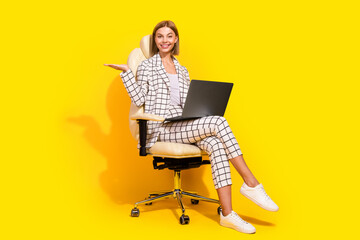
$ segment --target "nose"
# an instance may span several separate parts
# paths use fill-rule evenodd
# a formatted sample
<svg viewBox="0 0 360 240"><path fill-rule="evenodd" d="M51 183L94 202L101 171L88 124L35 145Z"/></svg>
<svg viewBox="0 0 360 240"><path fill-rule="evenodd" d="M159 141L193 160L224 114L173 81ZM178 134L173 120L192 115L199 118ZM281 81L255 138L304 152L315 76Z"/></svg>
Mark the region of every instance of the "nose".
<svg viewBox="0 0 360 240"><path fill-rule="evenodd" d="M163 42L166 42L164 43L168 42L168 38L166 36L163 38Z"/></svg>

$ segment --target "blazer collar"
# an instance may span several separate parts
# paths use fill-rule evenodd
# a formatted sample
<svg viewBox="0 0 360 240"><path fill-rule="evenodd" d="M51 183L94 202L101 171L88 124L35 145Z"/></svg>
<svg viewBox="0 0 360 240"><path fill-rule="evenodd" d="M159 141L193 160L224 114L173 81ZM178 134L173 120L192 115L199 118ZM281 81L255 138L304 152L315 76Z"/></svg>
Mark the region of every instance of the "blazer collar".
<svg viewBox="0 0 360 240"><path fill-rule="evenodd" d="M155 68L167 85L170 90L170 81L168 77L165 69L163 64L162 63L159 53L156 53L152 58L152 64L155 65ZM173 60L175 67L179 80L183 77L181 71L180 73L180 68L181 66L176 58L173 55Z"/></svg>
<svg viewBox="0 0 360 240"><path fill-rule="evenodd" d="M152 59L152 64L158 67L160 67L164 68L163 64L162 63L161 58L159 53L155 54L151 59ZM175 58L177 57L172 56L173 61L175 65L175 67L178 66L176 67L180 67L180 65L177 59Z"/></svg>
<svg viewBox="0 0 360 240"><path fill-rule="evenodd" d="M187 85L186 84L186 78L183 73L181 67L181 66L177 59L173 56L173 60L178 77L180 90L180 101L183 108L184 106L186 95L185 89ZM165 69L162 63L159 53L156 53L152 58L152 64L156 66L155 67L156 70L159 74L169 90L170 92L170 81L168 77Z"/></svg>

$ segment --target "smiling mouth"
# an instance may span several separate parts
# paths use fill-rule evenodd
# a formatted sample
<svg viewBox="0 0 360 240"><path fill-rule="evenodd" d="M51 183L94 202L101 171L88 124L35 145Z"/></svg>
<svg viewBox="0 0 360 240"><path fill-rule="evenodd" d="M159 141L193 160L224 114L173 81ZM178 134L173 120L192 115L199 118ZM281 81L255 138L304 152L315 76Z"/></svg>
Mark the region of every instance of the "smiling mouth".
<svg viewBox="0 0 360 240"><path fill-rule="evenodd" d="M167 48L171 45L169 44L168 44L159 45L163 48Z"/></svg>

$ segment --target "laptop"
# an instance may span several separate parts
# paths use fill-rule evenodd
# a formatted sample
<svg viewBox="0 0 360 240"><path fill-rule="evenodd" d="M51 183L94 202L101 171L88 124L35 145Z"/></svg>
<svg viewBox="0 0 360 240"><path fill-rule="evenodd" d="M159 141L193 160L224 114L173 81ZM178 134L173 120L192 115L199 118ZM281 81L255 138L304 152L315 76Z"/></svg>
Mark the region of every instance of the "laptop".
<svg viewBox="0 0 360 240"><path fill-rule="evenodd" d="M199 80L192 80L190 84L182 115L177 117L164 119L167 121L176 121L194 119L212 115L222 116L224 115L233 85L233 83Z"/></svg>

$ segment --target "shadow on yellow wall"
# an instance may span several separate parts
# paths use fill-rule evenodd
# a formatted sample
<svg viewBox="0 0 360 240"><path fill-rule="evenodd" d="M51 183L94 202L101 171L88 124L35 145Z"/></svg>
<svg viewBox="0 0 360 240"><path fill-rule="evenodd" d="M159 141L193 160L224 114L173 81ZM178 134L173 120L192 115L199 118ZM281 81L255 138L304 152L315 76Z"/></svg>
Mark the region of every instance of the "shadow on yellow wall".
<svg viewBox="0 0 360 240"><path fill-rule="evenodd" d="M140 157L137 147L137 143L133 138L130 132L128 122L128 114L130 103L130 99L124 87L120 78L116 78L110 85L107 93L106 106L111 123L109 134L104 133L101 129L101 123L92 116L86 115L68 118L68 122L79 125L85 128L84 137L91 147L98 151L107 160L107 169L100 174L99 179L101 187L110 197L115 202L119 204L132 204L145 198L152 191L173 190L173 171L167 170L154 170L152 166L152 156ZM205 184L202 179L205 171L211 171L210 166L206 165L196 169L182 171L182 186L184 190L191 190L196 191L206 196L209 194L208 187L213 187L212 178Z"/></svg>

